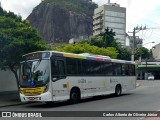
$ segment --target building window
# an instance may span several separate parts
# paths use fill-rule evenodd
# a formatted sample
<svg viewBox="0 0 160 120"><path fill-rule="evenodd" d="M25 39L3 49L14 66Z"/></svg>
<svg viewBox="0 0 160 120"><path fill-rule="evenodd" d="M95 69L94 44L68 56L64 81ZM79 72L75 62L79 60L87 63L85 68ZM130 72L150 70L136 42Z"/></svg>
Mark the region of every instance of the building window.
<svg viewBox="0 0 160 120"><path fill-rule="evenodd" d="M112 28L116 28L123 29L125 28L125 25L124 24L112 23L106 22L105 25L106 29L108 27Z"/></svg>
<svg viewBox="0 0 160 120"><path fill-rule="evenodd" d="M112 17L106 16L105 17L105 21L111 22L124 23L125 23L125 19L121 18Z"/></svg>
<svg viewBox="0 0 160 120"><path fill-rule="evenodd" d="M125 17L125 13L119 12L107 11L105 11L105 15L110 16L123 17L124 18Z"/></svg>

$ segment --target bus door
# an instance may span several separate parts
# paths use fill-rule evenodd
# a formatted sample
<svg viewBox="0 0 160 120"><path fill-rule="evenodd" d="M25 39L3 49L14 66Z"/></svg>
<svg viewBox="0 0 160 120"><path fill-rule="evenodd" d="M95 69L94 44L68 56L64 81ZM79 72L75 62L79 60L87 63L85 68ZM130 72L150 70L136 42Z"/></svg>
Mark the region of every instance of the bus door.
<svg viewBox="0 0 160 120"><path fill-rule="evenodd" d="M67 95L67 89L66 76L65 61L63 57L54 57L52 58L51 59L51 72L52 88L53 96L58 96L63 99L63 96Z"/></svg>

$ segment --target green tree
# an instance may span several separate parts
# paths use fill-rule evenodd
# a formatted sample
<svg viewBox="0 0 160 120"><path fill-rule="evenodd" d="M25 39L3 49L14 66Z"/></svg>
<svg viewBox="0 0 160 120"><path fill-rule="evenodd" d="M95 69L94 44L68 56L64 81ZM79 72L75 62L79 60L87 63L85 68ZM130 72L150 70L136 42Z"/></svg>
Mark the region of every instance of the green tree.
<svg viewBox="0 0 160 120"><path fill-rule="evenodd" d="M88 44L93 45L101 48L102 46L104 48L109 47L113 47L117 48L121 46L120 45L117 41L116 43L116 39L114 38L115 34L116 33L112 31L112 28L111 30L108 28L104 30L106 31L99 34L101 35L94 36L88 39L82 40L78 43L90 43Z"/></svg>
<svg viewBox="0 0 160 120"><path fill-rule="evenodd" d="M20 16L15 15L14 13L10 11L8 12L4 10L3 9L0 5L0 16L4 16L9 18L13 18L17 20L18 21L22 21L22 17Z"/></svg>
<svg viewBox="0 0 160 120"><path fill-rule="evenodd" d="M97 54L101 55L110 56L112 58L116 58L118 54L116 49L112 47L102 48L100 48L96 46L91 45L87 43L82 43L84 44L80 43L77 43L73 44L69 44L63 47L59 48L58 48L55 50L66 52L77 53L75 54L86 53Z"/></svg>
<svg viewBox="0 0 160 120"><path fill-rule="evenodd" d="M103 42L102 47L113 47L117 48L119 45L119 43L115 41L117 40L113 37L115 37L115 32L113 32L113 30L108 28L104 30L106 31L104 32L103 32L98 36L102 36L102 38Z"/></svg>
<svg viewBox="0 0 160 120"><path fill-rule="evenodd" d="M52 47L51 45L52 49L52 50L61 51L61 49L67 45L69 44L65 43L55 43Z"/></svg>
<svg viewBox="0 0 160 120"><path fill-rule="evenodd" d="M119 48L118 51L119 55L118 53L117 59L125 60L129 60L130 62L131 58L131 51L126 48Z"/></svg>
<svg viewBox="0 0 160 120"><path fill-rule="evenodd" d="M136 49L135 59L138 60L140 56L142 59L149 59L151 55L150 54L149 50L148 49L144 47L141 47Z"/></svg>
<svg viewBox="0 0 160 120"><path fill-rule="evenodd" d="M128 60L132 59L131 58L131 51L126 48L122 47L121 48L121 44L116 42L116 39L114 39L115 34L111 29L110 31L108 27L103 34L102 32L100 35L92 37L92 38L80 41L79 43L84 44L84 43L88 43L88 44L96 46L101 48L102 46L103 48L110 47L114 47L118 52L118 54L117 59Z"/></svg>
<svg viewBox="0 0 160 120"><path fill-rule="evenodd" d="M22 55L27 53L40 50L45 50L50 48L42 41L42 40L40 36L35 29L30 26L28 21L20 21L14 18L4 17L6 16L0 16L0 55L0 68L5 68L5 66L9 66L9 67L14 74L17 81L17 86L18 84L18 77L16 69L16 66L18 66L21 60Z"/></svg>
<svg viewBox="0 0 160 120"><path fill-rule="evenodd" d="M106 30L105 28L105 32L103 32L99 35L95 36L85 40L80 41L79 43L90 43L88 44L93 45L101 48L102 47L106 48L107 47L113 47L117 48L120 47L120 43L116 42L116 39L114 38L115 34L116 33L112 31L112 28L111 31L108 27Z"/></svg>

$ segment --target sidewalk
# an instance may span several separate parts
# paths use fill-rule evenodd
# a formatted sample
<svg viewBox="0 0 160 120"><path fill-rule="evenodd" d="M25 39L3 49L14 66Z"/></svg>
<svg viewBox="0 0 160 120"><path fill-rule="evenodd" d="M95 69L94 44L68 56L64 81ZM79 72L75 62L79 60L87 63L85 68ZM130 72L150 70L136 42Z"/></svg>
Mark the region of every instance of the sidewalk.
<svg viewBox="0 0 160 120"><path fill-rule="evenodd" d="M0 108L3 107L8 106L12 106L16 105L25 104L21 102L19 96L19 92L17 91L11 91L9 92L0 92Z"/></svg>

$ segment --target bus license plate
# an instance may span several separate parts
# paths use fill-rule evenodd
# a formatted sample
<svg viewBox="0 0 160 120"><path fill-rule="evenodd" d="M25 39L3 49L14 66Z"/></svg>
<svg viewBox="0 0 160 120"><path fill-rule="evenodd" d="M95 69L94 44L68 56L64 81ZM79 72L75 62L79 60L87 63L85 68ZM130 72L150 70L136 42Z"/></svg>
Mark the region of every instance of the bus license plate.
<svg viewBox="0 0 160 120"><path fill-rule="evenodd" d="M28 97L27 99L30 101L37 101L41 99L38 97Z"/></svg>

